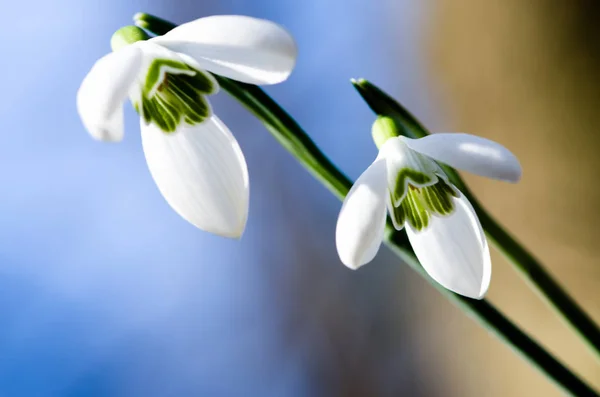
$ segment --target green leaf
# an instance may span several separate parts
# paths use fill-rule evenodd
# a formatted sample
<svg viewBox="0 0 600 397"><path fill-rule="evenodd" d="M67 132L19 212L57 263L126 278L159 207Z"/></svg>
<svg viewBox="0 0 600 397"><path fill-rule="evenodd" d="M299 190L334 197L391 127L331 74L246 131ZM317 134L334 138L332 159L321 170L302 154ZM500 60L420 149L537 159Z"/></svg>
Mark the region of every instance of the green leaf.
<svg viewBox="0 0 600 397"><path fill-rule="evenodd" d="M412 138L420 138L429 134L429 131L405 108L385 92L365 79L352 79L351 82L370 108L379 116L385 116L393 119L396 123L402 135Z"/></svg>

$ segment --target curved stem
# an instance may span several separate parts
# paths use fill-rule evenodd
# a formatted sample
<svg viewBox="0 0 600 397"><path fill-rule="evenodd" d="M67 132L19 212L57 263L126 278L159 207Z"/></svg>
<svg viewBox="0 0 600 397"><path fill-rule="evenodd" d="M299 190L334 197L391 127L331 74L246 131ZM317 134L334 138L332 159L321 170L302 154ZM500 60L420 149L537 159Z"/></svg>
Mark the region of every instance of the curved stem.
<svg viewBox="0 0 600 397"><path fill-rule="evenodd" d="M580 336L595 355L600 359L600 329L590 317L544 268L542 264L507 232L479 203L455 170L444 165L447 174L454 184L466 195L473 206L488 237L496 247L520 273L540 294L546 301ZM358 92L376 114L391 117L402 130L403 134L413 138L418 138L428 135L429 131L406 109L382 90L365 80L353 81Z"/></svg>
<svg viewBox="0 0 600 397"><path fill-rule="evenodd" d="M477 301L453 293L440 286L429 277L416 259L405 234L397 231L388 225L386 229L385 240L386 244L411 267L424 277L445 296L460 307L483 326L513 348L567 393L574 396L589 396L600 397L595 391L508 319L490 303L485 300ZM276 139L312 174L342 201L353 184L319 149L295 120L263 91L259 87L234 81L220 76L215 76L222 88L235 98L262 122ZM156 34L164 34L176 26L162 19L146 14L138 13L135 17L136 24Z"/></svg>

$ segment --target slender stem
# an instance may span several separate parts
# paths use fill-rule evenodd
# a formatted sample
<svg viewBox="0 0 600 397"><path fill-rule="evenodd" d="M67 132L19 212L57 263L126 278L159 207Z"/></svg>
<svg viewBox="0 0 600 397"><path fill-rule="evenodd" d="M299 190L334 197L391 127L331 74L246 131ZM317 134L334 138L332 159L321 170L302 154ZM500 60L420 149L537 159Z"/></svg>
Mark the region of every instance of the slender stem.
<svg viewBox="0 0 600 397"><path fill-rule="evenodd" d="M447 174L452 181L468 198L475 210L488 237L496 247L531 285L544 297L546 301L582 338L593 353L600 359L600 329L590 317L544 268L538 260L520 244L482 207L455 170L445 166ZM429 131L406 109L382 90L365 80L353 81L357 90L376 114L392 117L403 130L403 134L416 139L428 135Z"/></svg>
<svg viewBox="0 0 600 397"><path fill-rule="evenodd" d="M594 353L600 358L600 330L594 321L542 266L531 253L520 244L486 212L480 210L480 204L472 199L472 204L479 215L481 223L488 237L510 262L513 263L530 284L536 288L539 294L545 298L550 306L576 331Z"/></svg>
<svg viewBox="0 0 600 397"><path fill-rule="evenodd" d="M453 293L440 286L430 278L419 263L411 249L405 234L397 231L388 225L386 228L385 243L410 266L429 281L440 292L474 318L481 324L518 352L567 393L574 396L591 396L600 397L596 392L531 338L516 326L491 304L484 300L472 300ZM265 93L259 87L234 81L220 76L215 76L221 86L264 123L273 136L339 199L343 199L353 183L331 163L293 118ZM135 15L136 24L156 34L164 34L177 25L147 14L140 14Z"/></svg>
<svg viewBox="0 0 600 397"><path fill-rule="evenodd" d="M319 149L292 117L288 114L259 87L231 80L221 76L215 75L215 77L222 88L248 108L258 119L262 121L275 138L295 157L306 167L308 171L320 181L342 201L352 186L352 181L347 178Z"/></svg>

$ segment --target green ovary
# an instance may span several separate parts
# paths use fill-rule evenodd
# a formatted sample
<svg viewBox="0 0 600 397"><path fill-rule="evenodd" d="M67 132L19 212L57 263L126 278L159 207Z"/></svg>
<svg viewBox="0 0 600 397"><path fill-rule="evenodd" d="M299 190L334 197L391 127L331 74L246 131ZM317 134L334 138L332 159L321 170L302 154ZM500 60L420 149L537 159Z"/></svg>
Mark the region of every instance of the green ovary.
<svg viewBox="0 0 600 397"><path fill-rule="evenodd" d="M135 110L144 118L146 123L153 123L166 133L175 132L178 126L183 122L189 125L194 125L202 122L211 115L210 105L204 96L214 93L217 88L214 82L201 71L195 69L183 63L171 60L156 59L151 64L146 75L146 80L142 89L141 101L134 103Z"/></svg>
<svg viewBox="0 0 600 397"><path fill-rule="evenodd" d="M402 225L406 222L415 230L419 231L425 229L429 224L432 215L443 216L451 214L454 209L452 198L458 197L458 193L447 183L443 179L439 178L439 182L434 185L419 188L409 184L407 194L398 207L395 207L392 215L397 225Z"/></svg>

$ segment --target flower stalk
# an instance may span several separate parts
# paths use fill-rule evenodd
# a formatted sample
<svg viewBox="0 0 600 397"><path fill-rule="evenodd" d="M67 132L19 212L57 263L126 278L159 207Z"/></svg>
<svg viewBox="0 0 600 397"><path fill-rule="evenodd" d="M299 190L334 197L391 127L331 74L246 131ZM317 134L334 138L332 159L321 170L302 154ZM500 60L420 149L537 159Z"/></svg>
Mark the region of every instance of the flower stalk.
<svg viewBox="0 0 600 397"><path fill-rule="evenodd" d="M417 260L410 246L406 234L396 231L388 218L385 233L385 244L412 268L425 278L447 298L453 302L487 329L515 350L571 396L600 396L589 386L506 317L490 303L485 300L475 300L464 297L447 290L436 283L430 278ZM237 100L262 122L273 136L314 176L340 200L344 198L352 186L352 182L325 156L295 120L260 88L254 85L239 82L215 75L220 86ZM161 36L177 26L158 17L143 13L137 13L134 18L136 25ZM463 190L464 184L458 185Z"/></svg>

